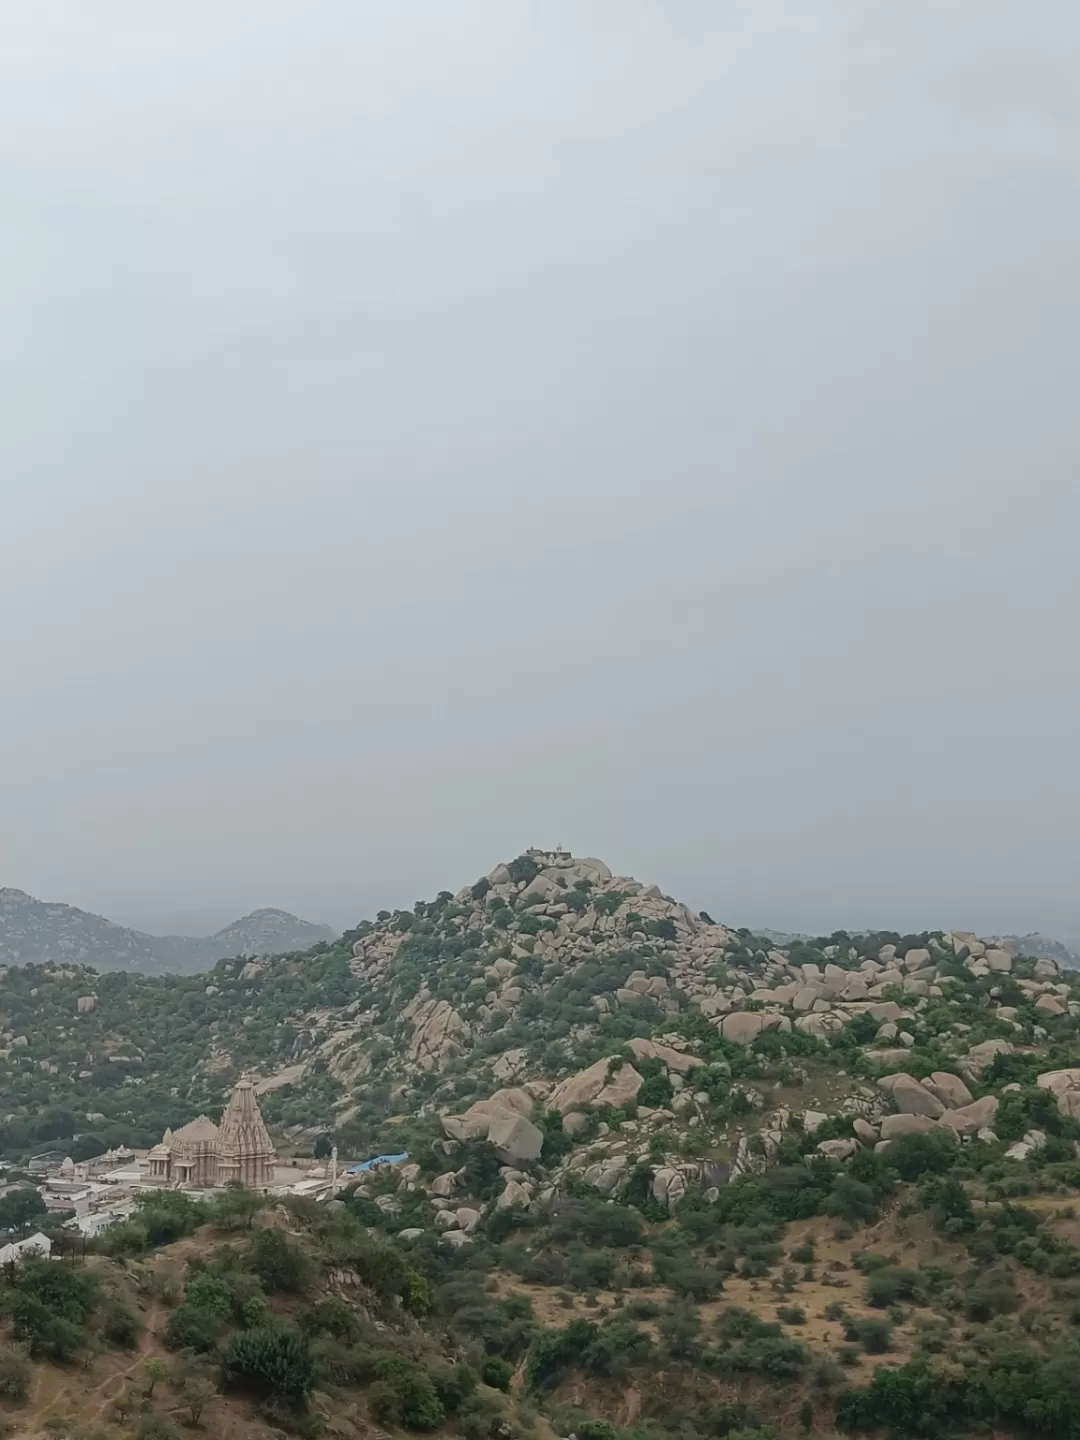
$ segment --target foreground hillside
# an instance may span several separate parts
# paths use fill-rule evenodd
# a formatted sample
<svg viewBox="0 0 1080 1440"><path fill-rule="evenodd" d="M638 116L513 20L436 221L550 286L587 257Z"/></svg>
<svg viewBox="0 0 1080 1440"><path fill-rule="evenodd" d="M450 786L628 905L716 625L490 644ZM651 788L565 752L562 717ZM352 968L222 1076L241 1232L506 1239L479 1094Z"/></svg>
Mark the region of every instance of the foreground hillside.
<svg viewBox="0 0 1080 1440"><path fill-rule="evenodd" d="M154 978L42 966L7 972L0 985L0 1077L8 1113L0 1131L5 1160L48 1144L90 1152L116 1140L150 1143L164 1128L216 1107L241 1068L262 1076L263 1110L284 1148L336 1143L344 1156L409 1152L405 1164L363 1180L345 1196L346 1212L429 1280L436 1313L469 1345L511 1366L514 1393L584 1440L612 1440L605 1427L680 1435L857 1433L1080 1436L1072 1395L1080 1328L1080 1052L1076 977L1055 963L959 933L825 937L779 947L723 925L595 860L528 853L458 891L381 918L311 952L220 963L207 976Z"/></svg>
<svg viewBox="0 0 1080 1440"><path fill-rule="evenodd" d="M105 970L133 970L145 973L189 973L207 969L222 957L303 949L334 938L334 932L324 926L311 924L278 909L257 910L208 937L158 936L112 923L102 917L65 904L40 901L18 889L0 888L0 965L75 963Z"/></svg>

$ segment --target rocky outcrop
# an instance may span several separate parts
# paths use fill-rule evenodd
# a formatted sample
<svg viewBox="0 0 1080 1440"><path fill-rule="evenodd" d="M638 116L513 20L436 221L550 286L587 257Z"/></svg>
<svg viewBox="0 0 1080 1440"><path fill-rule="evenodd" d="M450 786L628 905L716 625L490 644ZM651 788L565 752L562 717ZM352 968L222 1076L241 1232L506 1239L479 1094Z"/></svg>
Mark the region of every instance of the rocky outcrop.
<svg viewBox="0 0 1080 1440"><path fill-rule="evenodd" d="M614 1065L608 1060L602 1060L557 1085L547 1099L547 1107L564 1114L589 1106L610 1106L616 1108L623 1106L635 1099L644 1079L632 1066L625 1062Z"/></svg>
<svg viewBox="0 0 1080 1440"><path fill-rule="evenodd" d="M463 1041L469 1036L470 1028L447 1000L417 997L403 1012L405 1019L411 1021L413 1029L407 1052L409 1060L422 1071L438 1070L450 1059L459 1053Z"/></svg>
<svg viewBox="0 0 1080 1440"><path fill-rule="evenodd" d="M1045 1072L1037 1076L1036 1084L1054 1095L1059 1113L1066 1118L1080 1120L1080 1067Z"/></svg>

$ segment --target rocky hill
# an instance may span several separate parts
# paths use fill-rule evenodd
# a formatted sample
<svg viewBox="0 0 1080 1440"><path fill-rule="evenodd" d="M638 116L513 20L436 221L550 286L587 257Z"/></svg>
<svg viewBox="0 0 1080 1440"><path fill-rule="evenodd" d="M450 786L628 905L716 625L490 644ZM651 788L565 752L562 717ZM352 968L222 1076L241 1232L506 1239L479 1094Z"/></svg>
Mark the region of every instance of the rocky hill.
<svg viewBox="0 0 1080 1440"><path fill-rule="evenodd" d="M311 924L281 910L261 908L209 937L155 936L121 926L102 917L61 903L43 902L14 888L0 888L0 964L17 965L71 962L104 970L134 970L146 973L187 973L208 969L221 957L302 950L336 938L330 927Z"/></svg>
<svg viewBox="0 0 1080 1440"><path fill-rule="evenodd" d="M429 1278L436 1308L480 1357L505 1359L522 1397L541 1404L560 1435L794 1436L813 1432L1080 1437L1072 1395L1080 1289L1080 979L1051 959L962 931L816 937L779 945L716 920L594 859L529 851L479 878L300 954L224 960L205 975L161 978L52 965L9 970L0 980L0 1080L8 1114L0 1129L3 1158L13 1162L39 1148L152 1142L164 1128L218 1107L241 1068L257 1073L264 1112L283 1150L338 1149L354 1159L408 1152L404 1164L351 1181L341 1199L347 1211Z"/></svg>

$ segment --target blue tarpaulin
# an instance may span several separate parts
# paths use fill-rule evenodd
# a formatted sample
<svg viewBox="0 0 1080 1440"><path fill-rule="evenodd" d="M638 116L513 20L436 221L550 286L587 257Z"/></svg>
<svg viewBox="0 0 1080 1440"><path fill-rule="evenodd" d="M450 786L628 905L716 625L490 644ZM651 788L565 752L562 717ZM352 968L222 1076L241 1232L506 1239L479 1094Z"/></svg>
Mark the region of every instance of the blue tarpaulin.
<svg viewBox="0 0 1080 1440"><path fill-rule="evenodd" d="M348 1168L347 1173L351 1175L366 1173L386 1165L396 1165L408 1160L408 1152L392 1155L384 1155L373 1157L357 1165Z"/></svg>

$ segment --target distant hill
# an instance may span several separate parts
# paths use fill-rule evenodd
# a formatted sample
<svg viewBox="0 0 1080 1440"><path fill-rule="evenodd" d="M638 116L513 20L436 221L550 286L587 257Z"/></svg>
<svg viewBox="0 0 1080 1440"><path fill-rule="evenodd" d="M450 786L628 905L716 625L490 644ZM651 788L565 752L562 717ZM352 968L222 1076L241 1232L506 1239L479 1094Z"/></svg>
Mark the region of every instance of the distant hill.
<svg viewBox="0 0 1080 1440"><path fill-rule="evenodd" d="M257 910L208 937L156 936L114 923L98 915L61 903L40 901L18 889L0 887L0 965L23 965L53 962L89 965L101 970L132 970L144 973L192 973L211 968L219 959L233 956L278 953L309 949L319 943L337 938L328 926L309 923L287 912L271 908Z"/></svg>

